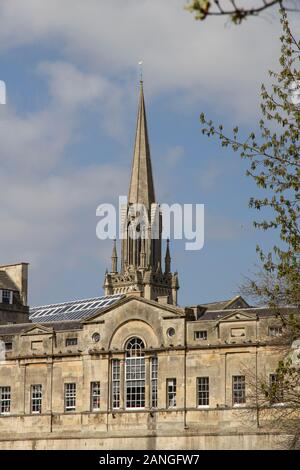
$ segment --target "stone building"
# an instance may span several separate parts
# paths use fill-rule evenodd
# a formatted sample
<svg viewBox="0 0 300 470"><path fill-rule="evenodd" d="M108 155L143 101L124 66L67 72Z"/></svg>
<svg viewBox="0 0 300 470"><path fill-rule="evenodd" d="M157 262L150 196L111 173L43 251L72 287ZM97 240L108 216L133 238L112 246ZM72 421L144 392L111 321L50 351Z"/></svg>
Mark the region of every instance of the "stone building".
<svg viewBox="0 0 300 470"><path fill-rule="evenodd" d="M27 264L0 267L0 449L258 449L276 448L283 437L269 428L266 418L262 419L248 397L248 369L257 376L273 377L280 354L272 341L273 337L281 334L281 323L270 309L252 307L240 296L221 302L182 307L178 306L177 293L179 286L177 273L172 273L169 243L162 263L161 215L154 191L143 90L141 85L128 206L124 208L125 231L130 232L130 224L137 225L138 213L131 208L137 203L143 204L150 219L158 217L158 236L132 240L129 235L122 241L120 271L118 265L116 243L113 247L111 271L106 273L104 281L105 296L32 308L29 313L27 305ZM148 226L142 226L140 231L151 230Z"/></svg>
<svg viewBox="0 0 300 470"><path fill-rule="evenodd" d="M0 266L0 324L24 323L29 321L29 309L27 305L27 290L28 268L28 264L24 263L19 264L3 266Z"/></svg>

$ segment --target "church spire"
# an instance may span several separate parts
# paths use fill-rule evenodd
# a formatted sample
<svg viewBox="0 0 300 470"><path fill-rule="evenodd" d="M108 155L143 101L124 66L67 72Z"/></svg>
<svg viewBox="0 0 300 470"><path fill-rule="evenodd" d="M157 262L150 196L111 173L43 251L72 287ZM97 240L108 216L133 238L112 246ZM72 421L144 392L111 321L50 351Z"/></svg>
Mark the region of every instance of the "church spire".
<svg viewBox="0 0 300 470"><path fill-rule="evenodd" d="M143 82L140 80L140 91L137 122L133 159L128 199L129 204L134 203L143 203L147 208L151 208L151 204L155 202L155 196L151 162L147 125L143 87Z"/></svg>
<svg viewBox="0 0 300 470"><path fill-rule="evenodd" d="M155 197L147 126L142 79L141 80L135 141L128 200L128 204L121 207L121 222L125 235L121 241L121 267L118 273L117 268L117 259L116 242L114 242L112 257L112 271L106 274L104 286L106 295L134 292L147 299L157 300L162 296L170 304L177 305L178 280L176 275L170 271L171 267L171 259L168 241L165 260L165 272L162 268L161 260L162 236L162 214L159 204L155 202ZM140 203L145 207L137 207Z"/></svg>
<svg viewBox="0 0 300 470"><path fill-rule="evenodd" d="M114 240L113 245L113 247L111 259L112 264L111 267L111 272L113 273L117 273L117 262L118 258L117 255L116 240Z"/></svg>
<svg viewBox="0 0 300 470"><path fill-rule="evenodd" d="M167 239L167 243L165 259L165 273L170 273L171 269L171 260L169 244L169 239Z"/></svg>

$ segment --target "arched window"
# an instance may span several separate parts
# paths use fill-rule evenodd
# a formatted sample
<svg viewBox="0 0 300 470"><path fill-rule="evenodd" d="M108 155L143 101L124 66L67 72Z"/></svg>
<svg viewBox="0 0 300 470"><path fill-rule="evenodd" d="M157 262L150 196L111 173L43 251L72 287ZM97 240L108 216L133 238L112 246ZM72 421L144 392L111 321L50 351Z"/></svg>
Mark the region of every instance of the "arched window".
<svg viewBox="0 0 300 470"><path fill-rule="evenodd" d="M126 353L125 362L125 392L126 408L145 408L145 362L144 349L145 347L143 341L137 337L132 337L126 344L125 349Z"/></svg>
<svg viewBox="0 0 300 470"><path fill-rule="evenodd" d="M141 356L145 353L143 353L143 349L145 348L143 341L140 338L134 337L133 336L126 344L126 356L128 357L132 357Z"/></svg>

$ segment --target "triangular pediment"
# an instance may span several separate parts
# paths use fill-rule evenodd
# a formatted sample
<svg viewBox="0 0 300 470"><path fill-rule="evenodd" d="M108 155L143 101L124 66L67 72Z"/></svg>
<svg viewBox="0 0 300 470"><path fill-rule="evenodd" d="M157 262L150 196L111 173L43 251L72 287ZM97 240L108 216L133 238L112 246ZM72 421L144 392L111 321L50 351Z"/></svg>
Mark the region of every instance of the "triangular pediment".
<svg viewBox="0 0 300 470"><path fill-rule="evenodd" d="M227 322L235 322L248 321L255 321L257 316L250 313L239 310L234 310L236 311L231 312L227 315L221 318L218 323Z"/></svg>
<svg viewBox="0 0 300 470"><path fill-rule="evenodd" d="M242 296L239 295L228 301L224 308L224 310L227 309L236 309L249 308L250 306L245 300Z"/></svg>
<svg viewBox="0 0 300 470"><path fill-rule="evenodd" d="M148 307L153 309L153 313L154 311L161 312L162 316L171 317L180 317L185 316L184 309L167 304L161 304L155 301L151 301L143 298L132 295L123 298L113 304L113 305L99 311L99 313L94 313L90 318L82 320L82 323L95 323L103 321L103 317L108 313L114 314L112 313L118 310L122 306L128 304L128 308L132 308L133 313L135 311L134 306L143 304Z"/></svg>
<svg viewBox="0 0 300 470"><path fill-rule="evenodd" d="M25 330L21 333L22 336L41 335L43 335L48 334L48 335L53 333L53 328L49 328L44 326L38 325L32 325L32 326Z"/></svg>

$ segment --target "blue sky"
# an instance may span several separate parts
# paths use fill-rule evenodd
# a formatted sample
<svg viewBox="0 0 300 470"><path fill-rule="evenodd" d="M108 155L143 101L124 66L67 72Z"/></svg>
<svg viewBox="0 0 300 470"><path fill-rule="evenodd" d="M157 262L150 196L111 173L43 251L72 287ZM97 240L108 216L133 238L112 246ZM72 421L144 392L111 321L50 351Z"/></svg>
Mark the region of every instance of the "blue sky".
<svg viewBox="0 0 300 470"><path fill-rule="evenodd" d="M277 67L279 27L275 12L258 19L248 20L241 28L225 24L223 19L212 19L204 23L197 22L183 9L184 1L132 0L120 1L78 0L15 0L10 2L0 1L0 79L6 81L8 104L0 106L0 193L1 199L0 264L26 261L30 263L30 301L33 305L101 295L104 272L110 261L111 243L97 240L95 232L97 222L96 207L103 202L115 202L119 194L127 194L134 137L139 83L138 61L144 59L144 87L157 198L159 202L205 203L205 246L198 252L185 251L181 241L171 243L172 266L180 273L180 304L192 304L228 298L236 294L243 275L249 275L257 261L255 249L257 243L269 246L277 241L274 234L262 234L252 229L252 221L256 214L248 209L248 198L258 192L253 182L244 175L248 164L228 149L222 150L217 142L201 135L199 115L203 110L212 120L221 121L229 129L240 123L243 132L255 128L258 112L260 82L268 82L267 70Z"/></svg>

